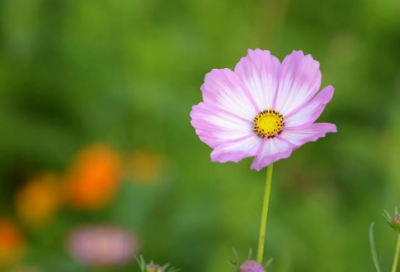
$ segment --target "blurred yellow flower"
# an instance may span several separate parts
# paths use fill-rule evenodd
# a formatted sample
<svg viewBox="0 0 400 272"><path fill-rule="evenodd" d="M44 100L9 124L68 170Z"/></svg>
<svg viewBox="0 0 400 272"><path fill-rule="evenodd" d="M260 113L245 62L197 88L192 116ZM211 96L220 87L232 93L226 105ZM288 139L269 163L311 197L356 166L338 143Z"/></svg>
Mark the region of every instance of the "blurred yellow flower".
<svg viewBox="0 0 400 272"><path fill-rule="evenodd" d="M19 267L14 267L10 270L5 271L7 272L42 272L42 270L40 270L34 267L28 267L23 266Z"/></svg>
<svg viewBox="0 0 400 272"><path fill-rule="evenodd" d="M47 222L51 219L59 207L62 201L62 195L61 184L57 175L52 173L49 173L33 179L30 181L16 194L15 201L16 212L22 220L29 224L38 226Z"/></svg>
<svg viewBox="0 0 400 272"><path fill-rule="evenodd" d="M164 156L155 154L148 153L141 151L135 151L127 160L125 165L126 169L125 171L127 178L138 184L150 184L159 183L161 180L161 175L165 174L166 166L166 160Z"/></svg>
<svg viewBox="0 0 400 272"><path fill-rule="evenodd" d="M19 261L23 256L25 245L25 241L20 231L16 225L11 221L5 218L0 218L0 267L6 266L15 263Z"/></svg>
<svg viewBox="0 0 400 272"><path fill-rule="evenodd" d="M78 209L95 209L104 208L111 200L115 195L119 187L120 158L117 152L106 145L100 144L93 144L78 154L71 168L67 174L67 200L72 206Z"/></svg>

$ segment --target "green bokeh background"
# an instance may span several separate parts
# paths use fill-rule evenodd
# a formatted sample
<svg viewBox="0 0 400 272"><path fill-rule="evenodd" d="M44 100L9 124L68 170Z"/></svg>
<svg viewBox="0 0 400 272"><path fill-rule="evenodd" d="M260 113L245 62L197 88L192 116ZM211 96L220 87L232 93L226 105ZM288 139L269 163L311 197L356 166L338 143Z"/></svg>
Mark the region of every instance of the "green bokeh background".
<svg viewBox="0 0 400 272"><path fill-rule="evenodd" d="M255 251L258 237L260 208L266 170L259 172L250 169L251 158L238 163L210 163L210 148L199 140L190 123L190 108L201 101L200 87L207 72L214 68L233 68L249 48L268 49L281 60L293 50L303 50L321 63L322 86L333 85L336 93L318 121L336 123L338 132L297 149L291 157L275 164L270 212L266 241L266 259L274 257L268 272L374 271L368 240L368 227L375 220L375 238L382 269L389 271L397 235L386 224L381 215L383 208L392 211L399 202L400 178L400 4L399 0L305 1L286 0L252 1L205 0L201 1L111 0L62 1L58 0L2 0L0 4L0 213L13 217L13 195L32 174L43 171L65 171L76 153L90 143L102 141L125 153L137 150L150 150L166 157L170 168L168 180L160 185L139 186L127 183L116 200L106 210L94 215L70 214L59 216L44 230L29 234L29 255L21 262L47 272L91 271L72 260L63 247L62 234L78 222L99 220L115 223L135 231L141 240L140 254L159 263L169 262L183 271L201 272L230 271L226 261L234 258L230 248L235 248L243 260L251 247ZM138 271L137 264L133 263L109 271Z"/></svg>

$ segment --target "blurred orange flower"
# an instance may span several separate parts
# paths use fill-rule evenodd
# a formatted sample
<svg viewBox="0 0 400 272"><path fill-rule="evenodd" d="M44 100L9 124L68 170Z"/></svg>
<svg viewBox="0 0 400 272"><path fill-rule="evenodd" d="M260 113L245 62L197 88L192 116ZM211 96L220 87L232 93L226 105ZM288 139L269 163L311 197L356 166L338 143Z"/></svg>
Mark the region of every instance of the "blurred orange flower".
<svg viewBox="0 0 400 272"><path fill-rule="evenodd" d="M125 167L126 167L125 171L128 179L130 179L134 182L140 184L152 184L161 182L161 177L164 173L166 169L166 160L164 156L155 154L148 153L141 151L135 151L131 157L127 159Z"/></svg>
<svg viewBox="0 0 400 272"><path fill-rule="evenodd" d="M100 144L93 144L78 154L71 168L67 174L67 187L66 191L67 195L67 199L72 206L78 209L95 209L104 208L111 200L115 195L119 187L120 158L117 152L106 145Z"/></svg>
<svg viewBox="0 0 400 272"><path fill-rule="evenodd" d="M43 224L49 221L53 216L59 207L62 201L62 195L61 184L57 175L52 173L49 173L33 179L27 183L25 187L20 190L16 195L15 200L16 211L20 218L28 224L37 225Z"/></svg>
<svg viewBox="0 0 400 272"><path fill-rule="evenodd" d="M22 258L24 251L25 245L25 241L20 231L16 225L11 221L4 218L0 218L0 267L9 265L18 262Z"/></svg>

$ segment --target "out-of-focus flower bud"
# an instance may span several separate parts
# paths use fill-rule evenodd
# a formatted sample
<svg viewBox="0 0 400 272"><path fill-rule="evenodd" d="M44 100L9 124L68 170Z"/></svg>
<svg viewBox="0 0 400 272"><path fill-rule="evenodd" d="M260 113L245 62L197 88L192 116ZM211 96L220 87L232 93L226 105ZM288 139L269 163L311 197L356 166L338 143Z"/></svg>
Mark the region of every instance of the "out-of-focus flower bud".
<svg viewBox="0 0 400 272"><path fill-rule="evenodd" d="M394 216L392 220L392 223L394 227L399 228L400 228L400 214L398 214Z"/></svg>
<svg viewBox="0 0 400 272"><path fill-rule="evenodd" d="M397 210L397 207L395 210L394 216L391 216L385 209L383 215L389 225L394 229L399 232L400 232L400 215Z"/></svg>
<svg viewBox="0 0 400 272"><path fill-rule="evenodd" d="M161 266L154 264L152 260L151 262L146 264L146 262L143 256L139 256L137 259L141 272L177 272L180 270L170 266L170 264L166 264L162 266Z"/></svg>
<svg viewBox="0 0 400 272"><path fill-rule="evenodd" d="M157 272L160 267L158 265L151 263L150 263L146 265L146 272Z"/></svg>
<svg viewBox="0 0 400 272"><path fill-rule="evenodd" d="M247 260L240 266L239 271L242 272L265 272L264 268L257 262L254 260Z"/></svg>

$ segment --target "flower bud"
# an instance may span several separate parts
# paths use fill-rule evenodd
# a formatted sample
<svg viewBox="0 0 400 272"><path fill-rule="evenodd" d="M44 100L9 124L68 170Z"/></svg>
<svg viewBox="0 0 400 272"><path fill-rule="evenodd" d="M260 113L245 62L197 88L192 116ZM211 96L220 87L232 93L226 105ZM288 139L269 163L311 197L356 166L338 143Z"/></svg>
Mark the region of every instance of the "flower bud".
<svg viewBox="0 0 400 272"><path fill-rule="evenodd" d="M158 265L151 263L149 264L147 264L146 267L146 272L158 272L160 268Z"/></svg>
<svg viewBox="0 0 400 272"><path fill-rule="evenodd" d="M398 214L394 216L392 220L392 223L395 228L400 228L400 214Z"/></svg>
<svg viewBox="0 0 400 272"><path fill-rule="evenodd" d="M240 266L239 271L242 272L265 272L265 271L261 265L257 262L253 260L247 260Z"/></svg>
<svg viewBox="0 0 400 272"><path fill-rule="evenodd" d="M146 264L146 262L143 256L139 256L137 259L141 272L177 272L180 270L170 266L170 264L165 264L162 266L155 264L154 264L152 260L151 262Z"/></svg>
<svg viewBox="0 0 400 272"><path fill-rule="evenodd" d="M400 233L400 214L398 213L397 206L395 209L394 216L390 215L385 209L382 215L386 220L389 225L395 230Z"/></svg>

